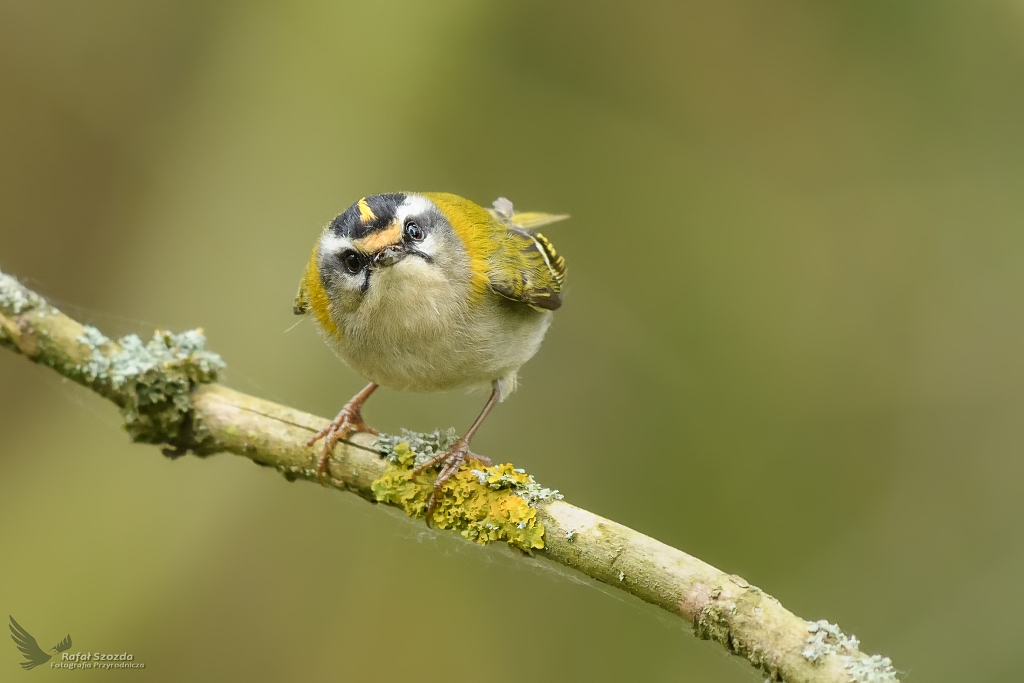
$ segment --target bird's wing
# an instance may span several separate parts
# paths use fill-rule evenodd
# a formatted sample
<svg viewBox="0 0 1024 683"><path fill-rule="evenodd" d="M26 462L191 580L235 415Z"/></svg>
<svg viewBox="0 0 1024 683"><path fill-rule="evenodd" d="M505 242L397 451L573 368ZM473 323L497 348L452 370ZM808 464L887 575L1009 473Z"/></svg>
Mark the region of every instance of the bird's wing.
<svg viewBox="0 0 1024 683"><path fill-rule="evenodd" d="M551 214L540 212L518 212L512 214L510 220L514 226L528 230L532 230L542 226L567 219L571 216L567 214Z"/></svg>
<svg viewBox="0 0 1024 683"><path fill-rule="evenodd" d="M540 212L516 212L511 201L504 197L500 197L493 202L493 209L486 209L494 217L508 225L527 230L532 230L545 225L570 218L569 214L551 214Z"/></svg>
<svg viewBox="0 0 1024 683"><path fill-rule="evenodd" d="M9 627L12 633L12 637L18 649L23 655L27 661L19 663L24 669L29 670L48 661L52 656L42 651L34 637L30 634L14 620L13 616L10 616L10 623Z"/></svg>
<svg viewBox="0 0 1024 683"><path fill-rule="evenodd" d="M525 303L538 309L555 310L561 306L561 291L566 270L564 259L558 255L549 241L543 235L512 225L506 227L504 236L499 237L499 248L488 258L489 266L488 277L491 289L498 294L511 300Z"/></svg>
<svg viewBox="0 0 1024 683"><path fill-rule="evenodd" d="M57 653L63 652L69 649L72 645L72 640L70 634L69 634L53 648Z"/></svg>

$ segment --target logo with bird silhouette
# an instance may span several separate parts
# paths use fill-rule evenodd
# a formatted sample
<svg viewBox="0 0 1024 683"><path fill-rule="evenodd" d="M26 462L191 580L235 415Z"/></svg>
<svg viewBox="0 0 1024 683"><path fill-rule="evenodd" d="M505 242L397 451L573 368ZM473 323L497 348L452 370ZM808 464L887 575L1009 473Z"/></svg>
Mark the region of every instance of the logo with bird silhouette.
<svg viewBox="0 0 1024 683"><path fill-rule="evenodd" d="M54 656L43 651L39 646L35 638L22 627L10 614L10 628L15 644L26 660L19 665L24 669L28 670L45 663ZM68 650L72 645L72 636L68 635L50 650L55 654Z"/></svg>

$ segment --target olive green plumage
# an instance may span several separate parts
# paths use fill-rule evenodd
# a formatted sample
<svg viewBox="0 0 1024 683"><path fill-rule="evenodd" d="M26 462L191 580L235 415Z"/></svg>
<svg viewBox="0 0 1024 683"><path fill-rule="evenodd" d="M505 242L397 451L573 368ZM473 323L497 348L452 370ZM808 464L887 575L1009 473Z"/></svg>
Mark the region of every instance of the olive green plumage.
<svg viewBox="0 0 1024 683"><path fill-rule="evenodd" d="M565 261L542 234L530 230L528 226L537 226L566 218L547 214L518 214L512 211L510 203L506 208L499 200L496 204L501 206L507 213L496 208L491 212L498 223L499 242L500 246L488 260L491 267L488 274L491 289L502 296L546 310L557 310L561 305L561 291L565 276Z"/></svg>

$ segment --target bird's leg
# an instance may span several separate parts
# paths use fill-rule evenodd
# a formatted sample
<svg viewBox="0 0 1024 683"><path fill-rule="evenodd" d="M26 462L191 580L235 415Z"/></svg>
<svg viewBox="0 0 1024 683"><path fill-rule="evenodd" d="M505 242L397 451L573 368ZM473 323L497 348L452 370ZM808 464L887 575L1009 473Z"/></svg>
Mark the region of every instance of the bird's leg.
<svg viewBox="0 0 1024 683"><path fill-rule="evenodd" d="M323 485L323 476L327 469L329 459L337 442L348 437L355 432L364 432L377 435L377 430L370 427L365 423L361 415L361 408L366 399L380 386L375 383L371 382L346 403L331 423L308 440L305 446L311 446L320 439L324 438L324 448L318 460L317 476L319 482Z"/></svg>
<svg viewBox="0 0 1024 683"><path fill-rule="evenodd" d="M448 451L420 465L413 470L413 475L418 474L440 463L442 468L436 477L426 513L426 521L429 527L431 518L437 504L437 498L443 484L455 474L466 459L476 459L488 467L492 464L490 459L473 453L469 450L470 442L474 434L497 402L500 396L497 383L494 383L491 395L480 414L465 434L454 443Z"/></svg>

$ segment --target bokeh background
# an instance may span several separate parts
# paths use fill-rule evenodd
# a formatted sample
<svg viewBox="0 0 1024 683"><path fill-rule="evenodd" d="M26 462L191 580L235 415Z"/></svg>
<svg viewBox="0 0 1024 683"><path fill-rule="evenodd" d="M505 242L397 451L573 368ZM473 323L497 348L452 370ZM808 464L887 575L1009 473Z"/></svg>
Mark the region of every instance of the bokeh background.
<svg viewBox="0 0 1024 683"><path fill-rule="evenodd" d="M1004 681L1018 671L1024 604L1024 268L1024 6L1019 2L724 2L708 3L416 2L308 3L97 0L0 4L0 264L77 317L113 335L200 326L229 364L228 385L328 416L363 382L335 359L306 322L287 332L297 280L320 226L364 194L400 189L453 190L485 204L502 194L524 209L571 213L574 218L547 231L569 264L568 291L545 346L522 374L521 390L493 414L475 443L478 451L522 466L573 501L750 579L806 619L828 618L893 660L908 681ZM132 680L759 681L748 664L690 636L688 625L630 598L494 548L478 549L356 498L283 478L235 456L166 460L156 447L129 444L113 406L6 351L0 363L0 603L45 645L72 633L77 651L132 652L145 672L74 672L75 680ZM385 430L469 425L484 397L404 395L384 390L365 409L370 422ZM0 679L64 675L16 669L19 654L0 644Z"/></svg>

